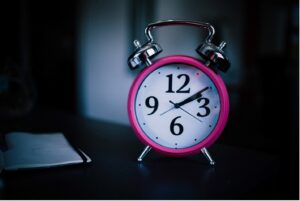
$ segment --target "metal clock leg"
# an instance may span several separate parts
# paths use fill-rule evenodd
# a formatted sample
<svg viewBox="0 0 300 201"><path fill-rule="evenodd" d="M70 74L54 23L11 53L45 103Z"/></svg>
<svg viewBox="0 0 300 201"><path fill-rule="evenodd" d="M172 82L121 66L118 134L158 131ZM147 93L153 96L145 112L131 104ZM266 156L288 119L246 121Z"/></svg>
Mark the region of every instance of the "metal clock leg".
<svg viewBox="0 0 300 201"><path fill-rule="evenodd" d="M140 155L137 160L140 162L144 160L143 159L148 153L151 149L151 147L150 146L146 146Z"/></svg>
<svg viewBox="0 0 300 201"><path fill-rule="evenodd" d="M215 162L210 155L206 148L202 148L201 151L204 155L209 161L210 165L215 165Z"/></svg>

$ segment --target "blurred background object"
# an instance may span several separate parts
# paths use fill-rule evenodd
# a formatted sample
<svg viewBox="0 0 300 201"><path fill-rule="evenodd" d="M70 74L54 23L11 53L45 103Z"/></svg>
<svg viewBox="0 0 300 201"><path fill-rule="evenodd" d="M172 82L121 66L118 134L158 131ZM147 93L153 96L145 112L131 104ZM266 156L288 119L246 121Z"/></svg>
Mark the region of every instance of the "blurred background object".
<svg viewBox="0 0 300 201"><path fill-rule="evenodd" d="M127 58L134 50L133 42L135 38L145 43L144 28L151 22L170 19L203 21L211 23L216 29L215 43L218 44L223 40L227 42L225 52L231 61L232 66L227 73L222 74L230 94L231 107L229 123L218 142L245 147L275 154L285 160L294 169L286 175L299 178L299 158L299 2L294 0L263 1L253 0L231 0L225 1L207 0L90 0L60 1L56 0L36 1L17 0L1 2L1 15L0 94L0 115L4 117L24 115L32 110L40 108L51 108L90 118L122 124L129 125L127 114L127 95L132 82L138 73L130 71L127 65ZM206 34L197 29L185 27L171 27L156 30L154 35L156 42L162 46L163 51L158 57L174 54L185 54L199 58L195 50L203 41Z"/></svg>
<svg viewBox="0 0 300 201"><path fill-rule="evenodd" d="M29 40L30 42L29 34L27 6L26 2L18 2L17 4L10 2L6 2L0 8L1 35L0 58L0 117L8 118L21 116L31 111L34 106L36 99L36 91L31 73L30 63L30 54L29 56L30 47Z"/></svg>

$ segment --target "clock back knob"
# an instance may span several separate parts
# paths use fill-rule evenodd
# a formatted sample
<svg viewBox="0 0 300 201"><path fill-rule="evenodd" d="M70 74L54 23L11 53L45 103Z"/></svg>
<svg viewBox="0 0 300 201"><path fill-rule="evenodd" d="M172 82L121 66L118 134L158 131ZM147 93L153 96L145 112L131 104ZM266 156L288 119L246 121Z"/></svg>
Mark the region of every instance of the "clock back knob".
<svg viewBox="0 0 300 201"><path fill-rule="evenodd" d="M224 46L225 48L226 42L222 41L219 46L216 46L215 44L206 41L206 42L199 46L196 50L205 61L209 61L211 67L212 67L215 69L221 70L223 72L227 72L230 66L230 63L228 59L225 55L223 50Z"/></svg>
<svg viewBox="0 0 300 201"><path fill-rule="evenodd" d="M128 60L128 64L131 69L135 69L142 65L146 64L147 66L151 65L151 62L150 58L152 58L158 54L162 51L162 49L158 44L153 42L149 42L143 45L142 46L138 40L136 40L133 42L136 48L136 49L133 54L129 56Z"/></svg>

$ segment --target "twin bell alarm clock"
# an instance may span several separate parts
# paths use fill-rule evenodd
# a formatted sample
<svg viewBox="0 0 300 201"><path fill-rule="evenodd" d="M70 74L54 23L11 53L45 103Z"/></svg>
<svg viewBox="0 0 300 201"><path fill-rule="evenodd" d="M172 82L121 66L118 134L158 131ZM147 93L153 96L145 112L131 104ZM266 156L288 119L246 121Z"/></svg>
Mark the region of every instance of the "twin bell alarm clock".
<svg viewBox="0 0 300 201"><path fill-rule="evenodd" d="M211 145L216 141L222 132L227 122L229 111L229 99L226 87L218 71L226 72L229 68L230 64L224 53L223 49L226 43L222 42L218 45L213 44L212 41L215 31L213 26L207 23L191 21L179 21L170 20L153 23L148 25L145 30L145 34L147 38L147 42L142 45L135 39L134 44L136 48L135 52L128 58L128 66L133 70L143 67L144 68L137 76L130 89L128 99L128 112L130 123L138 139L146 145L146 146L137 159L141 162L151 149L166 155L173 156L186 156L199 153L203 153L211 165L216 164L207 149ZM209 33L205 40L196 50L199 54L202 60L184 55L173 55L164 57L157 60L153 60L162 50L159 44L155 43L151 32L156 28L177 25L191 26L204 29Z"/></svg>

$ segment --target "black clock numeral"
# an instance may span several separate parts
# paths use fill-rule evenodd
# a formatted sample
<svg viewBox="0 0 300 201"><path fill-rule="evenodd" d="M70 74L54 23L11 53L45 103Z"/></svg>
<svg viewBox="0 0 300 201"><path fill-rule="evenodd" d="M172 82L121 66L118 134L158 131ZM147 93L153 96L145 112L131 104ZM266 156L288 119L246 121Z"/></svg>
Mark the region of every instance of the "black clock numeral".
<svg viewBox="0 0 300 201"><path fill-rule="evenodd" d="M173 81L173 75L171 74L170 74L165 77L168 77L168 91L167 89L166 93L174 93L173 89L172 91L172 87L173 83L172 85Z"/></svg>
<svg viewBox="0 0 300 201"><path fill-rule="evenodd" d="M210 108L206 106L209 104L209 99L204 97L200 97L202 98L196 99L198 100L196 101L200 103L203 99L204 100L204 104L200 106L199 107L199 108L203 108L205 111L206 112L202 114L199 112L198 111L197 116L201 117L205 117L209 115L210 113Z"/></svg>
<svg viewBox="0 0 300 201"><path fill-rule="evenodd" d="M189 84L190 79L188 75L184 74L181 74L177 76L180 80L181 77L185 77L185 80L183 84L176 92L177 93L188 93L190 92L190 88L189 88L185 90L182 89L185 87Z"/></svg>
<svg viewBox="0 0 300 201"><path fill-rule="evenodd" d="M186 88L190 81L190 77L186 74L181 74L176 77L179 79L182 77L184 77L184 82L182 86L175 92L177 93L190 93L190 88L186 89L183 88ZM168 78L168 91L167 89L166 93L175 93L173 89L173 74L170 74L165 76Z"/></svg>
<svg viewBox="0 0 300 201"><path fill-rule="evenodd" d="M145 105L149 108L153 109L152 112L151 112L147 115L151 115L153 114L157 111L159 104L158 100L157 98L153 96L148 96L150 97L147 97L145 101Z"/></svg>
<svg viewBox="0 0 300 201"><path fill-rule="evenodd" d="M182 117L180 116L179 116L175 118L171 121L170 128L170 130L173 135L180 135L182 134L184 129L182 124L178 123L175 123L176 120ZM177 128L179 129L174 129Z"/></svg>

